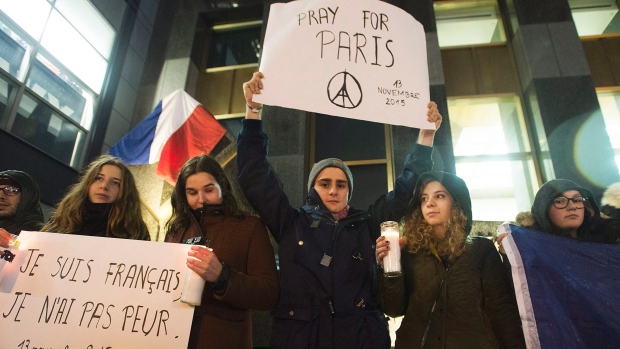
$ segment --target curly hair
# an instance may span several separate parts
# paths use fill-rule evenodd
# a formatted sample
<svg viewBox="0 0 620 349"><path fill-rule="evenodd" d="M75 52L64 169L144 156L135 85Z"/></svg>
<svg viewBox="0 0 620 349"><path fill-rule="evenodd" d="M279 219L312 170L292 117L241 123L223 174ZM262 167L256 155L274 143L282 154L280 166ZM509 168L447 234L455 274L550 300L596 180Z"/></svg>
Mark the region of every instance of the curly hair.
<svg viewBox="0 0 620 349"><path fill-rule="evenodd" d="M77 231L82 227L85 203L89 201L89 189L103 166L110 165L118 167L121 171L121 182L117 199L111 205L106 232L106 236L117 238L149 240L150 237L147 226L142 218L140 196L133 175L124 163L119 159L110 155L101 155L91 162L83 172L76 183L69 187L67 193L58 205L55 213L48 223L43 227L41 231L60 233L71 233Z"/></svg>
<svg viewBox="0 0 620 349"><path fill-rule="evenodd" d="M434 243L440 257L452 261L456 260L466 249L471 240L466 233L466 228L468 220L462 209L455 203L452 208L450 218L447 223L446 238L439 240L437 239L432 226L427 223L422 214L421 207L416 207L413 213L403 218L403 235L406 240L405 247L408 252L415 253L422 250L430 254L430 242Z"/></svg>
<svg viewBox="0 0 620 349"><path fill-rule="evenodd" d="M199 155L188 160L181 169L175 186L171 196L172 214L165 228L167 234L173 235L189 227L191 220L192 209L188 203L185 190L188 177L197 173L204 172L212 175L220 186L222 191L223 205L227 215L241 219L244 215L232 190L231 185L223 169L217 161L212 157L208 155Z"/></svg>

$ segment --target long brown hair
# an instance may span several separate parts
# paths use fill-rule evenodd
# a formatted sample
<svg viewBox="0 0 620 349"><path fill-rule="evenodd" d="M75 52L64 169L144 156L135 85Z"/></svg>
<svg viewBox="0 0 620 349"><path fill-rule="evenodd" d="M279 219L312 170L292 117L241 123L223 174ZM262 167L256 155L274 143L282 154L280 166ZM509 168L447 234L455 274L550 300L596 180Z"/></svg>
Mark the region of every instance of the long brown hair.
<svg viewBox="0 0 620 349"><path fill-rule="evenodd" d="M222 191L223 205L227 214L241 219L244 215L234 195L229 181L221 166L213 157L206 155L199 155L188 160L181 169L175 186L171 196L172 214L170 219L166 224L166 234L173 235L189 226L191 222L191 218L192 210L187 200L186 193L186 184L188 177L197 173L204 172L212 175L220 186Z"/></svg>
<svg viewBox="0 0 620 349"><path fill-rule="evenodd" d="M446 237L440 240L436 238L433 227L427 223L422 214L421 204L414 208L412 212L403 218L403 234L406 239L405 249L409 252L414 253L420 251L425 251L430 253L430 244L433 243L440 257L452 261L459 257L466 249L467 245L470 241L467 234L468 218L455 199L453 205L451 212L450 217L447 223ZM433 181L424 182L419 194L423 191L427 184Z"/></svg>
<svg viewBox="0 0 620 349"><path fill-rule="evenodd" d="M84 208L89 199L89 189L104 165L112 165L118 167L121 171L121 182L118 197L111 205L106 234L109 237L132 239L149 239L148 229L142 218L140 198L133 175L121 160L110 155L101 155L89 164L76 183L69 188L65 196L58 205L56 212L47 224L43 227L42 231L61 233L72 233L82 228Z"/></svg>

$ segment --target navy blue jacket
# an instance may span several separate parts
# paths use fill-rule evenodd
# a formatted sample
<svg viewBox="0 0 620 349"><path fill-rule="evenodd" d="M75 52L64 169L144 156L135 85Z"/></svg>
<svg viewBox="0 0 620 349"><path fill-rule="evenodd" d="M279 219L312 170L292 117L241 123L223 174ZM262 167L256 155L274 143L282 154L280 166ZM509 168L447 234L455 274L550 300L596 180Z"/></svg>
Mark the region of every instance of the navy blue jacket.
<svg viewBox="0 0 620 349"><path fill-rule="evenodd" d="M394 191L382 196L366 211L350 208L347 218L335 221L313 188L308 195L306 204L300 208L292 207L280 186L267 161L268 138L262 131L262 121L245 119L237 142L239 182L246 197L265 222L279 246L280 278L281 294L275 309L272 337L272 348L390 348L390 341L386 318L376 304L374 297L376 278L375 242L380 233L379 223L390 220L399 221L404 214L412 195L417 178L432 167L432 148L416 144L413 153L408 156L403 172L396 181ZM321 263L326 255L333 258L328 262Z"/></svg>

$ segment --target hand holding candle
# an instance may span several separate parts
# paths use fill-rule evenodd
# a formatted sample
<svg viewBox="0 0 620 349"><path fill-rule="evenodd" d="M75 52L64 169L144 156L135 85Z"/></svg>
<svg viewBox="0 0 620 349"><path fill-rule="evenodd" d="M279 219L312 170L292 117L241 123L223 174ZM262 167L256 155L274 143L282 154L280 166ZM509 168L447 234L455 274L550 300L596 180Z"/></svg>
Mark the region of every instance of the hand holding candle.
<svg viewBox="0 0 620 349"><path fill-rule="evenodd" d="M199 257L202 252L203 255L207 251L200 252L201 248L210 252L214 251L211 248L198 245L191 248L194 252L190 252L191 257L188 260L188 268L185 279L182 293L181 302L183 302L195 306L201 305L202 295L206 280L197 271L204 272L206 275L206 269L200 270L198 266L194 265L195 261L200 261Z"/></svg>
<svg viewBox="0 0 620 349"><path fill-rule="evenodd" d="M383 265L384 273L388 277L401 275L401 263L400 258L401 254L399 242L399 227L397 222L392 221L389 221L381 223L381 236L377 241L377 260Z"/></svg>

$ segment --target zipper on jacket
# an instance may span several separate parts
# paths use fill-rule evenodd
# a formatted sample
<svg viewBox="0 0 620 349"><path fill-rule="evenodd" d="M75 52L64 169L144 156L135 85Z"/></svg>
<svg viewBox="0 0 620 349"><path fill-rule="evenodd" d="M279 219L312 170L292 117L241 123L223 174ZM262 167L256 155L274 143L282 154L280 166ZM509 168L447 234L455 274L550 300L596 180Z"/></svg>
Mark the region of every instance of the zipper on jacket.
<svg viewBox="0 0 620 349"><path fill-rule="evenodd" d="M330 312L330 317L332 317L333 318L335 314L335 311L332 299L331 298L328 302L328 304Z"/></svg>

